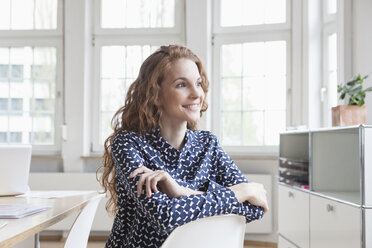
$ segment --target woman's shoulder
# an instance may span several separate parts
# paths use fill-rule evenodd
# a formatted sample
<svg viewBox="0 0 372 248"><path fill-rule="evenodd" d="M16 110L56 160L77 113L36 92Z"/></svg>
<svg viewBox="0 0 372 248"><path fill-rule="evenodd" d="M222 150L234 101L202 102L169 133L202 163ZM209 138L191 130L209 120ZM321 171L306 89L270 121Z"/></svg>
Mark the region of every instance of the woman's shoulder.
<svg viewBox="0 0 372 248"><path fill-rule="evenodd" d="M112 144L119 144L123 145L126 144L130 144L141 143L142 141L142 136L134 132L125 130L119 130L115 135L115 136L112 141Z"/></svg>
<svg viewBox="0 0 372 248"><path fill-rule="evenodd" d="M202 130L197 130L193 131L190 132L192 132L195 139L196 140L199 142L203 143L218 142L217 136L211 132L210 131Z"/></svg>

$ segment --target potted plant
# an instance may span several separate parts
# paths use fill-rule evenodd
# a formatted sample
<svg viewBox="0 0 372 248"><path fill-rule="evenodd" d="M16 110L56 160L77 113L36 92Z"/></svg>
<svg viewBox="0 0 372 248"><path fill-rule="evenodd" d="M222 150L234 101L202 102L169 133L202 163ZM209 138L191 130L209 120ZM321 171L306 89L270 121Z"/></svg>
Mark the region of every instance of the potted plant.
<svg viewBox="0 0 372 248"><path fill-rule="evenodd" d="M372 91L372 87L368 87L367 89L363 89L363 81L370 75L366 75L362 77L359 73L344 85L338 85L338 90L340 100L344 100L347 95L349 100L348 105L339 105L332 108L332 126L343 126L365 124L366 122L366 106L364 105L365 101L366 92Z"/></svg>

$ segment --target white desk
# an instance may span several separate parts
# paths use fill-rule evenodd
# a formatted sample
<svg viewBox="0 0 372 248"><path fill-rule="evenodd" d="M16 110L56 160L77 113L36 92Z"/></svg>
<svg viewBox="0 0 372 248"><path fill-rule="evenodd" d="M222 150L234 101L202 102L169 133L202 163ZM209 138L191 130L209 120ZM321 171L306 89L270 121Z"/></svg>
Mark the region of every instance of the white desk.
<svg viewBox="0 0 372 248"><path fill-rule="evenodd" d="M0 229L0 247L10 247L26 239L27 238L37 234L52 225L58 222L76 212L80 212L87 204L91 200L96 197L99 193L90 191L82 195L51 199L34 198L12 197L0 197L0 204L15 204L17 203L22 204L45 205L51 206L52 208L48 210L19 219L5 219L9 223Z"/></svg>

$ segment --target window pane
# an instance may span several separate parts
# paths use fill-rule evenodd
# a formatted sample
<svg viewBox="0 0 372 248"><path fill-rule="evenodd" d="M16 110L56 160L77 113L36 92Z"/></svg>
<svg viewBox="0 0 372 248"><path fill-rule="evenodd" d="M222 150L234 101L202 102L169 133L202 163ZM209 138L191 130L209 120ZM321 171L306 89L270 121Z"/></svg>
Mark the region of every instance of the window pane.
<svg viewBox="0 0 372 248"><path fill-rule="evenodd" d="M266 24L275 23L284 23L286 20L286 0L265 0L265 22Z"/></svg>
<svg viewBox="0 0 372 248"><path fill-rule="evenodd" d="M9 125L8 127L9 121L9 117L7 115L1 114L0 115L0 131L1 129L0 133L7 133L8 131Z"/></svg>
<svg viewBox="0 0 372 248"><path fill-rule="evenodd" d="M242 24L243 22L242 14L242 9L243 1L241 0L221 0L221 26L238 26Z"/></svg>
<svg viewBox="0 0 372 248"><path fill-rule="evenodd" d="M245 43L243 47L243 72L244 76L258 76L262 77L264 75L265 71L265 56L262 55L265 54L265 43L263 42L252 42L250 43Z"/></svg>
<svg viewBox="0 0 372 248"><path fill-rule="evenodd" d="M33 15L34 5L34 1L26 0L12 0L11 5L11 29L33 29L34 23Z"/></svg>
<svg viewBox="0 0 372 248"><path fill-rule="evenodd" d="M8 133L6 142L20 143L29 143L50 144L54 143L54 126L55 98L56 72L56 48L52 47L0 47L0 53L5 56L0 58L0 68L4 69L1 74L0 89L0 116L4 116L7 125L0 125L0 133Z"/></svg>
<svg viewBox="0 0 372 248"><path fill-rule="evenodd" d="M102 28L121 28L126 26L124 21L125 19L124 13L125 7L125 1L121 0L103 0L105 1L101 1L101 24Z"/></svg>
<svg viewBox="0 0 372 248"><path fill-rule="evenodd" d="M115 112L101 112L101 114L100 119L101 117L100 128L101 132L100 139L100 144L103 144L107 138L112 132L111 124L111 120L113 117Z"/></svg>
<svg viewBox="0 0 372 248"><path fill-rule="evenodd" d="M274 75L286 75L286 45L285 41L273 41L269 42L265 42L265 74L273 76Z"/></svg>
<svg viewBox="0 0 372 248"><path fill-rule="evenodd" d="M106 0L101 2L101 24L102 28L167 28L175 26L175 0Z"/></svg>
<svg viewBox="0 0 372 248"><path fill-rule="evenodd" d="M101 100L102 98L101 106L101 110L104 111L111 111L119 109L124 103L124 98L126 91L125 83L123 80L113 79L107 79L101 81Z"/></svg>
<svg viewBox="0 0 372 248"><path fill-rule="evenodd" d="M32 121L33 128L33 132L29 132L31 133L31 135L30 139L32 143L39 144L49 144L53 143L53 139L54 139L52 136L54 123L53 116L48 114L41 114L39 115L33 116Z"/></svg>
<svg viewBox="0 0 372 248"><path fill-rule="evenodd" d="M53 29L57 29L57 0L0 0L0 30L30 30Z"/></svg>
<svg viewBox="0 0 372 248"><path fill-rule="evenodd" d="M11 14L10 9L10 1L12 0L1 0L0 3L0 30L7 29L9 29L10 25L10 18ZM0 57L1 59L1 55Z"/></svg>
<svg viewBox="0 0 372 248"><path fill-rule="evenodd" d="M35 0L35 29L56 29L57 27L57 0Z"/></svg>
<svg viewBox="0 0 372 248"><path fill-rule="evenodd" d="M6 98L0 98L0 111L8 111L8 99Z"/></svg>
<svg viewBox="0 0 372 248"><path fill-rule="evenodd" d="M21 98L14 98L10 99L10 110L13 111L22 111L23 109L23 99Z"/></svg>
<svg viewBox="0 0 372 248"><path fill-rule="evenodd" d="M282 110L286 108L286 77L284 76L278 76L274 77L268 76L266 77L265 78L265 90L264 90L262 95L261 95L265 100L265 109L271 110L275 109L278 110Z"/></svg>
<svg viewBox="0 0 372 248"><path fill-rule="evenodd" d="M230 119L221 120L223 140L230 143L222 143L225 145L233 144L250 145L268 145L268 142L272 142L277 141L276 134L278 129L268 132L265 128L266 119L267 112L273 112L284 115L274 120L282 123L277 123L281 130L284 130L285 125L286 93L286 41L263 41L261 42L253 42L247 43L222 45L221 51L221 69L222 73L221 78L221 109L223 116L232 115L241 116L234 119L240 123L232 123ZM226 111L232 112L227 115Z"/></svg>
<svg viewBox="0 0 372 248"><path fill-rule="evenodd" d="M54 48L35 48L34 51L34 55L33 68L32 66L33 72L33 77L39 79L55 79L56 77L56 49Z"/></svg>
<svg viewBox="0 0 372 248"><path fill-rule="evenodd" d="M224 78L223 80L222 78L222 86L224 94L222 94L222 110L241 110L242 100L242 96L241 92L242 84L241 79L228 78Z"/></svg>
<svg viewBox="0 0 372 248"><path fill-rule="evenodd" d="M225 145L241 145L241 124L242 122L241 117L241 113L239 112L223 112L222 115L222 143Z"/></svg>
<svg viewBox="0 0 372 248"><path fill-rule="evenodd" d="M286 0L221 0L221 26L224 27L238 26L253 25L267 24L278 23L284 23L286 20Z"/></svg>
<svg viewBox="0 0 372 248"><path fill-rule="evenodd" d="M326 0L327 4L327 14L335 14L337 11L337 0Z"/></svg>
<svg viewBox="0 0 372 248"><path fill-rule="evenodd" d="M7 133L5 132L0 132L0 143L4 143L7 142Z"/></svg>
<svg viewBox="0 0 372 248"><path fill-rule="evenodd" d="M329 109L337 105L337 52L337 35L336 33L332 33L332 34L328 36L328 83L329 91L328 95L329 99Z"/></svg>
<svg viewBox="0 0 372 248"><path fill-rule="evenodd" d="M10 143L22 143L22 132L10 132Z"/></svg>
<svg viewBox="0 0 372 248"><path fill-rule="evenodd" d="M12 141L12 137L10 137L10 142L23 143L29 143L28 134L29 131L31 130L32 124L30 116L27 114L23 115L13 115L9 116L9 132L14 134L13 135L13 141ZM22 135L20 137L20 132ZM21 137L21 140L18 138Z"/></svg>
<svg viewBox="0 0 372 248"><path fill-rule="evenodd" d="M222 54L221 58L222 62L222 74L224 77L235 76L241 76L242 70L242 45L240 44L234 44L230 45L223 45L221 49L221 54Z"/></svg>
<svg viewBox="0 0 372 248"><path fill-rule="evenodd" d="M265 98L261 92L265 92L265 78L263 77L245 77L243 83L243 110L247 111L248 109L249 111L256 110L263 110L265 105Z"/></svg>
<svg viewBox="0 0 372 248"><path fill-rule="evenodd" d="M102 144L109 134L112 132L110 124L113 115L124 103L126 92L131 83L137 78L140 67L143 61L153 52L158 48L157 46L143 45L144 46L136 45L131 46L105 46L101 48L101 69L100 92L100 144Z"/></svg>
<svg viewBox="0 0 372 248"><path fill-rule="evenodd" d="M1 98L5 98L7 99L9 95L9 83L7 82L1 82L0 80L0 96Z"/></svg>
<svg viewBox="0 0 372 248"><path fill-rule="evenodd" d="M279 144L279 133L285 130L285 111L266 111L265 114L265 144L268 145L275 145Z"/></svg>
<svg viewBox="0 0 372 248"><path fill-rule="evenodd" d="M243 134L243 141L242 145L263 145L264 131L263 133L264 128L263 115L263 111L253 111L249 112L244 112L243 115L243 124L241 129Z"/></svg>

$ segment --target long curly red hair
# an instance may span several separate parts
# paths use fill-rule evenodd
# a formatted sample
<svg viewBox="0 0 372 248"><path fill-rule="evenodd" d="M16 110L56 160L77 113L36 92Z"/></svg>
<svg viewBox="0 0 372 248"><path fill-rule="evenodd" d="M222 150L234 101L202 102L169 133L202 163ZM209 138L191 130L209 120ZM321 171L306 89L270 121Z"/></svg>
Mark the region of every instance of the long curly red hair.
<svg viewBox="0 0 372 248"><path fill-rule="evenodd" d="M116 178L114 163L111 152L111 145L114 138L120 130L132 131L141 135L154 130L160 128L160 120L162 112L156 103L160 92L160 86L164 78L166 71L169 70L173 62L179 59L183 58L192 60L197 65L202 81L202 88L206 96L208 91L209 83L204 67L200 59L189 49L183 46L177 45L171 45L167 46L162 46L145 60L141 66L137 79L131 84L126 95L125 103L114 115L111 122L113 132L105 141L104 146L103 165L97 171L97 173L103 170L102 174L99 180L104 189L104 193L109 192L110 197L106 205L106 210L115 216L118 209L117 203ZM200 117L206 111L208 106L205 97L200 112ZM187 127L194 131L197 127L197 123L187 123Z"/></svg>

